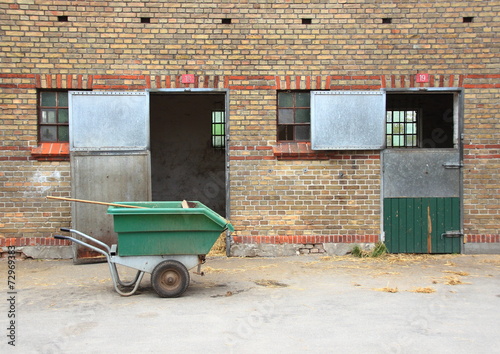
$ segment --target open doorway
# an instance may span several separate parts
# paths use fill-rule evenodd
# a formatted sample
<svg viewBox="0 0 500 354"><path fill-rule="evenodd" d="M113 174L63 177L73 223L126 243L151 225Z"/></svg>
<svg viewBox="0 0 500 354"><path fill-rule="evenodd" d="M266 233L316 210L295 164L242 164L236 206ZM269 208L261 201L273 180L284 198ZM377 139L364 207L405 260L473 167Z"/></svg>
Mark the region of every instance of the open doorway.
<svg viewBox="0 0 500 354"><path fill-rule="evenodd" d="M382 155L383 224L386 244L391 253L460 253L462 245L462 189L461 185L462 151L461 143L462 91L441 91L420 93L410 92L387 93L386 110L386 148Z"/></svg>
<svg viewBox="0 0 500 354"><path fill-rule="evenodd" d="M225 93L202 93L156 92L150 94L150 139L151 161L151 180L152 200L195 200L201 202L221 215L226 216L226 120Z"/></svg>

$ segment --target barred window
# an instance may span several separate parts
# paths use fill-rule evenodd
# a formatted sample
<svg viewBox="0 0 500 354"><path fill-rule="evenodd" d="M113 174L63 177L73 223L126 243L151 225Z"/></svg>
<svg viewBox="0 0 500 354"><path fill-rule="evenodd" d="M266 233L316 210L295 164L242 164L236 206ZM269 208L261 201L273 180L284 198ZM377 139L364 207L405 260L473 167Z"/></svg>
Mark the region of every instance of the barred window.
<svg viewBox="0 0 500 354"><path fill-rule="evenodd" d="M418 119L417 111L413 110L403 110L401 111L391 110L386 111L386 143L387 147L417 147L418 142L417 117Z"/></svg>
<svg viewBox="0 0 500 354"><path fill-rule="evenodd" d="M219 110L217 111L212 111L212 130L211 134L212 138L212 148L225 148L225 112Z"/></svg>

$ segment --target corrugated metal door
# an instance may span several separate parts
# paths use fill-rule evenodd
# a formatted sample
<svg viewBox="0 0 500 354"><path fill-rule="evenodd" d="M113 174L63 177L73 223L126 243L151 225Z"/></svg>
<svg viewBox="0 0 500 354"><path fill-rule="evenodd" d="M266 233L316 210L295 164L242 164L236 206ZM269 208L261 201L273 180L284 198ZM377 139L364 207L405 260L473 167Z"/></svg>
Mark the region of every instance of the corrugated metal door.
<svg viewBox="0 0 500 354"><path fill-rule="evenodd" d="M396 253L461 253L461 242L458 232L460 228L460 198L384 198L384 229L386 233L386 245L391 252ZM455 234L449 231L458 231Z"/></svg>
<svg viewBox="0 0 500 354"><path fill-rule="evenodd" d="M128 201L146 201L151 199L151 190L149 140L149 95L144 92L70 92L69 98L70 120L70 150L72 181L72 198L107 202ZM113 230L112 218L106 213L107 207L92 204L72 203L72 227L110 245L116 242L117 237ZM89 258L98 255L83 247L75 247L75 262L82 262L84 258Z"/></svg>

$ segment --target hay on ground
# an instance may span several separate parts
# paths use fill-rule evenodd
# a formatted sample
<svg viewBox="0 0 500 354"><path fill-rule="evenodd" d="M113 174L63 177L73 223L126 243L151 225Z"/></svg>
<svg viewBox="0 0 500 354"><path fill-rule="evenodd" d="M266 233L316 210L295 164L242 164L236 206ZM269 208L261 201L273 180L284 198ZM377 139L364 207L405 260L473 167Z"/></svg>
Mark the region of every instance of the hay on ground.
<svg viewBox="0 0 500 354"><path fill-rule="evenodd" d="M378 291L392 293L397 293L399 291L398 288L395 288L386 287L382 288L377 288L372 290Z"/></svg>
<svg viewBox="0 0 500 354"><path fill-rule="evenodd" d="M419 287L417 288L416 288L409 290L410 292L421 293L432 293L436 292L436 290L430 287Z"/></svg>
<svg viewBox="0 0 500 354"><path fill-rule="evenodd" d="M444 283L447 285L458 285L465 284L457 277L449 276L444 278L448 280Z"/></svg>
<svg viewBox="0 0 500 354"><path fill-rule="evenodd" d="M460 276L468 276L471 274L466 272L460 271L444 271L445 273L449 273L454 274Z"/></svg>

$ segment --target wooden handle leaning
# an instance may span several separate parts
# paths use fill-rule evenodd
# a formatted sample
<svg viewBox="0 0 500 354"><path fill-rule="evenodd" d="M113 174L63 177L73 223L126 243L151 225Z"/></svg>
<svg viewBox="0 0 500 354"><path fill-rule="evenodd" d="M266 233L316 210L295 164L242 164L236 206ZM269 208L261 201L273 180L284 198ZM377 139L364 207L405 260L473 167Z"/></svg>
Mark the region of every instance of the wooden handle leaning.
<svg viewBox="0 0 500 354"><path fill-rule="evenodd" d="M46 199L51 199L67 201L77 202L93 204L103 205L119 207L128 208L148 208L146 207L139 206L125 205L113 203L110 203L94 201L85 200L69 198L61 197L47 196Z"/></svg>

